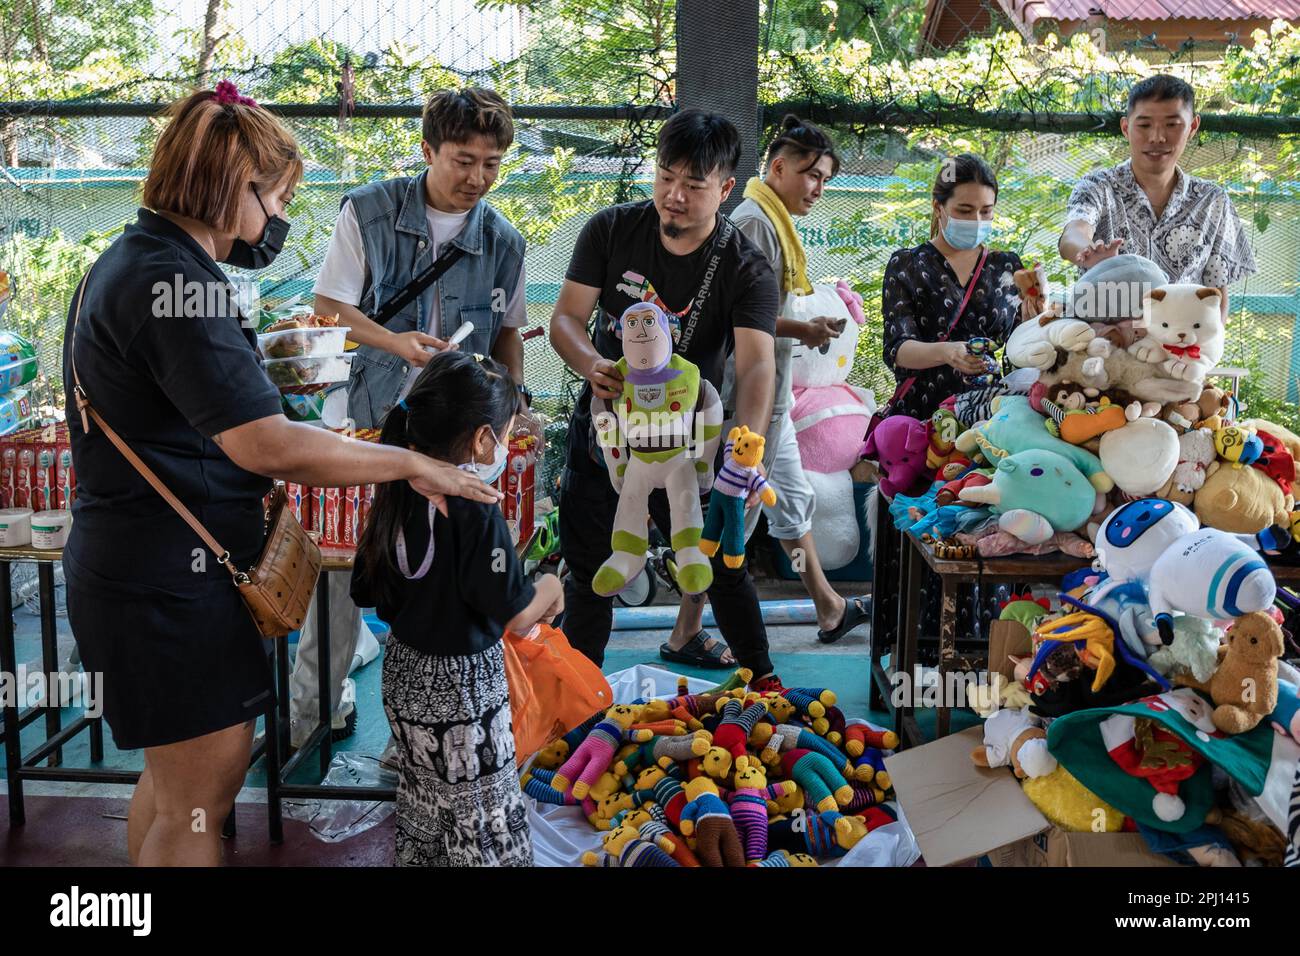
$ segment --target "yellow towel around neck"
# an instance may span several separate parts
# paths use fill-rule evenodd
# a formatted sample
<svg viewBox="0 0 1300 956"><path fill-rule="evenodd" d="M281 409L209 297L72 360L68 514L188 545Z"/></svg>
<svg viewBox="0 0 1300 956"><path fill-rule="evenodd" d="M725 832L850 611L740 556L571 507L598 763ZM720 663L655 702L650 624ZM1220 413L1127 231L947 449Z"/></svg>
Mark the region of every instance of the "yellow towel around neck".
<svg viewBox="0 0 1300 956"><path fill-rule="evenodd" d="M752 177L747 183L744 190L744 197L754 200L774 225L784 264L784 273L781 278L783 292L797 292L801 294L811 294L813 289L806 275L806 256L789 211L776 192L758 177Z"/></svg>

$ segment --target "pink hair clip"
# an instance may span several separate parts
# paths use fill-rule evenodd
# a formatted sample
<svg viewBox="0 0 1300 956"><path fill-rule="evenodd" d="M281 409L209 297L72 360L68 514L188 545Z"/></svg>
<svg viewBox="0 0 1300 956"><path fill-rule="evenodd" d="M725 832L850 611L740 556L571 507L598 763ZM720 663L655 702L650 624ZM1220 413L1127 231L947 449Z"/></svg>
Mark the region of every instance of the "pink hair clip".
<svg viewBox="0 0 1300 956"><path fill-rule="evenodd" d="M217 83L215 89L215 101L221 104L235 104L249 106L257 106L256 102L251 98L240 94L234 83L228 80L224 80Z"/></svg>

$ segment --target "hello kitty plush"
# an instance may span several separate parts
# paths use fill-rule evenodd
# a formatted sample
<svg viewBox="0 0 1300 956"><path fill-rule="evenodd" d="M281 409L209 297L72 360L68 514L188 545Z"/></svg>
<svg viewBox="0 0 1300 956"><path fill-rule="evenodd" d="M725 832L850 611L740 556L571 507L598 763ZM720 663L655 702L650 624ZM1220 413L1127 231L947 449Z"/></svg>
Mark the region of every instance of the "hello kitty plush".
<svg viewBox="0 0 1300 956"><path fill-rule="evenodd" d="M1144 301L1144 313L1147 335L1129 346L1129 351L1142 361L1160 365L1161 370L1170 377L1199 384L1222 357L1224 349L1224 328L1221 318L1219 290L1204 286L1180 283L1167 285L1154 289Z"/></svg>
<svg viewBox="0 0 1300 956"><path fill-rule="evenodd" d="M785 317L808 321L817 316L846 319L842 333L820 348L812 350L796 339L791 351L791 377L794 402L790 414L806 476L814 491L816 504L813 519L813 535L821 565L831 571L851 563L860 550L860 534L853 496L853 484L848 470L857 464L864 434L877 407L872 392L845 383L852 369L860 328L865 322L860 299L842 280L835 286L817 284L811 296L790 295Z"/></svg>

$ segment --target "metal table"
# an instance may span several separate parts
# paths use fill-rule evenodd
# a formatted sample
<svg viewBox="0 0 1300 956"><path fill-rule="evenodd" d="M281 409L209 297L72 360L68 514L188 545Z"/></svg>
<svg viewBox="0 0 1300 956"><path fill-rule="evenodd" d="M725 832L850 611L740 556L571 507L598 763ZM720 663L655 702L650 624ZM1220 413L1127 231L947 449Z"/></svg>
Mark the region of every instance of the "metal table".
<svg viewBox="0 0 1300 956"><path fill-rule="evenodd" d="M282 842L282 799L289 797L396 801L396 789L391 787L331 786L289 783L289 779L315 750L319 758L319 772L321 779L327 773L332 759L332 699L329 630L330 610L329 591L324 576L331 573L351 573L354 557L352 550L322 548L322 578L317 584L315 595L316 606L313 625L316 630L318 652L319 702L318 722L306 741L283 765L279 755L289 752L289 728L290 676L286 642L275 641L272 653L275 673L276 703L269 709L266 722L267 793L270 835L273 843Z"/></svg>

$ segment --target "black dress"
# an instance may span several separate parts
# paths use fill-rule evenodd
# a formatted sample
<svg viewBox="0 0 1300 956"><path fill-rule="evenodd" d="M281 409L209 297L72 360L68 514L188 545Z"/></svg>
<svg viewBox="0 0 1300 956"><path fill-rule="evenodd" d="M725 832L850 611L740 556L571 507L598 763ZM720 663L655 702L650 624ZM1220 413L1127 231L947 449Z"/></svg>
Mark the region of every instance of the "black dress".
<svg viewBox="0 0 1300 956"><path fill-rule="evenodd" d="M195 534L94 425L86 433L75 410L70 358L75 295L65 331L64 376L72 453L78 481L71 533L64 555L69 619L86 671L102 673L104 714L119 749L134 749L175 743L237 725L264 712L272 686L264 644L228 573ZM210 439L213 434L281 412L278 393L261 368L253 333L223 291L229 279L190 235L164 218L144 209L91 268L75 337L76 366L92 405L244 568L256 558L264 539L262 500L272 482L239 467Z"/></svg>
<svg viewBox="0 0 1300 956"><path fill-rule="evenodd" d="M927 420L947 398L970 389L961 373L947 364L920 371L897 366L896 354L905 341L937 342L948 329L966 291L939 248L927 241L914 248L895 251L888 263L882 286L884 328L883 357L900 384L913 374L917 379L892 412ZM960 320L947 340L961 342L980 335L992 339L998 348L1002 347L1018 321L1021 302L1012 274L1023 266L1014 252L991 251ZM872 627L882 647L893 640L898 615L901 536L892 523L883 496L878 496L877 536ZM911 586L923 589L920 662L928 666L937 662L940 585L938 577L928 570ZM982 608L963 598L958 605L958 633L964 637L976 630L976 615L985 622L990 615L985 594ZM959 650L979 649L982 645L959 642Z"/></svg>
<svg viewBox="0 0 1300 956"><path fill-rule="evenodd" d="M937 342L950 325L965 291L944 255L928 240L915 248L896 251L888 262L882 286L882 301L884 324L883 357L899 384L912 375L917 379L894 412L927 420L944 400L969 388L960 372L948 365L922 370L903 369L896 364L897 352L905 341ZM991 251L966 309L948 340L961 342L977 336L991 338L1000 349L1017 323L1021 301L1012 274L1023 266L1014 252Z"/></svg>

